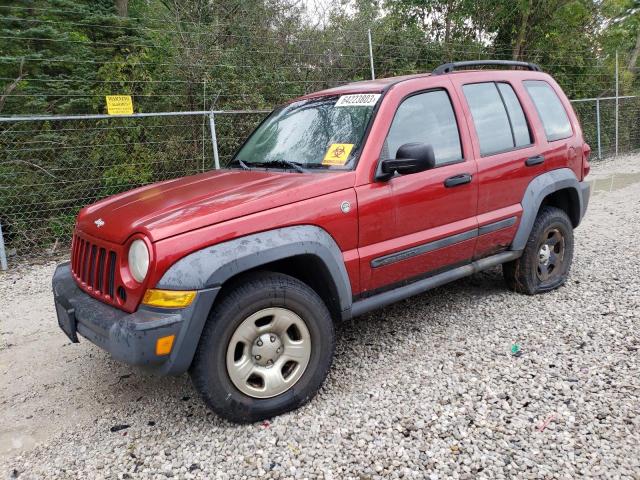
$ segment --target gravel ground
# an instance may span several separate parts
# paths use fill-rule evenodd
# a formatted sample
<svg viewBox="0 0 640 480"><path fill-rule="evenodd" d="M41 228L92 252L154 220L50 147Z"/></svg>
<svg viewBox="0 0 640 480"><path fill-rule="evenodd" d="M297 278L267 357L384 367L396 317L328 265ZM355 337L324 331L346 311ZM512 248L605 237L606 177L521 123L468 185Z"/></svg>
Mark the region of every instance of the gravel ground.
<svg viewBox="0 0 640 480"><path fill-rule="evenodd" d="M0 423L0 472L10 478L357 478L470 478L474 477L571 478L581 475L640 479L640 293L640 156L597 164L591 175L596 185L587 217L576 233L577 244L572 274L565 288L532 298L505 291L499 269L481 273L368 315L339 327L335 364L320 394L304 408L260 424L237 426L221 420L203 407L186 376L160 379L114 361L87 341L72 346L57 329L49 286L53 264L24 268L0 275L0 377L2 381ZM511 355L514 344L520 346L520 356Z"/></svg>

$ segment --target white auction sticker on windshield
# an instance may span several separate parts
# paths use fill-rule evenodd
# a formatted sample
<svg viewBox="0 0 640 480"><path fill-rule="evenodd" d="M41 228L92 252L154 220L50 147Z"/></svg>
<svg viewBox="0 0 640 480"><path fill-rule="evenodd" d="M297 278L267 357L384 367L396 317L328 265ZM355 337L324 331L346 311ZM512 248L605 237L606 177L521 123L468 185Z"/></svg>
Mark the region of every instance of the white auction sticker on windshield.
<svg viewBox="0 0 640 480"><path fill-rule="evenodd" d="M356 94L344 95L339 98L335 105L337 107L351 107L370 106L374 106L377 102L381 95L379 94L374 94L366 93L364 94Z"/></svg>

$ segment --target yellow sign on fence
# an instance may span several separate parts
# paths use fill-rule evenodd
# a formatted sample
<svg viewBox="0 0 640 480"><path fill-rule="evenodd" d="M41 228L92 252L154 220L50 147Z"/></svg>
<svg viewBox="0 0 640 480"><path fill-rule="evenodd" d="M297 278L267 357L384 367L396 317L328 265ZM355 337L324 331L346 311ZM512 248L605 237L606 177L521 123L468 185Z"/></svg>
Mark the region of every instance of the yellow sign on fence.
<svg viewBox="0 0 640 480"><path fill-rule="evenodd" d="M107 109L108 115L122 115L133 114L133 106L132 97L127 95L111 95L106 97Z"/></svg>

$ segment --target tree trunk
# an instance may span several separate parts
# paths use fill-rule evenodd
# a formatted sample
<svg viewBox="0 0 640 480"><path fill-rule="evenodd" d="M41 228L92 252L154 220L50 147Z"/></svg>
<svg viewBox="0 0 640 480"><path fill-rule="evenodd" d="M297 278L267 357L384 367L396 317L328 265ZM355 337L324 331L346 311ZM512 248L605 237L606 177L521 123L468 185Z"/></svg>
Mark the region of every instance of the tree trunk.
<svg viewBox="0 0 640 480"><path fill-rule="evenodd" d="M27 75L23 73L24 59L23 57L20 63L18 76L12 83L6 86L4 90L0 96L0 112L3 110L5 102L7 98L11 93L18 85L22 79Z"/></svg>
<svg viewBox="0 0 640 480"><path fill-rule="evenodd" d="M640 69L637 65L638 58L640 54L640 29L637 35L636 42L635 46L631 53L629 62L628 66L628 70L633 73L637 72Z"/></svg>
<svg viewBox="0 0 640 480"><path fill-rule="evenodd" d="M526 0L524 4L524 9L522 13L521 18L520 26L518 30L518 34L513 48L512 55L512 60L519 60L521 56L524 49L524 45L526 36L529 18L530 13L532 9L533 0Z"/></svg>
<svg viewBox="0 0 640 480"><path fill-rule="evenodd" d="M451 27L452 1L450 0L447 3L445 17L445 36L444 40L445 46L446 61L451 61L450 49Z"/></svg>
<svg viewBox="0 0 640 480"><path fill-rule="evenodd" d="M115 5L118 16L125 17L129 16L128 15L128 0L115 0Z"/></svg>

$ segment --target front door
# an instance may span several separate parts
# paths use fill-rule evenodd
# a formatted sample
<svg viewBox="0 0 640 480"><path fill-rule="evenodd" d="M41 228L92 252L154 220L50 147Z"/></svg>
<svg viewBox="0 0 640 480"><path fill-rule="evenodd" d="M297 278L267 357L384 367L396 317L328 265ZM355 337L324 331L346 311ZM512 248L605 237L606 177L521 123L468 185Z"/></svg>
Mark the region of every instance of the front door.
<svg viewBox="0 0 640 480"><path fill-rule="evenodd" d="M407 143L418 142L433 145L437 167L419 173L394 177L386 181L376 181L356 187L359 212L359 253L361 261L361 280L362 294L366 295L467 262L472 258L477 234L476 210L478 193L475 161L467 143L461 144L460 125L467 126L457 120L462 116L451 101L450 83L443 81L440 87L412 94L400 100L381 152L380 159L394 158L399 147Z"/></svg>

